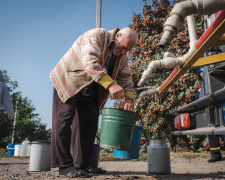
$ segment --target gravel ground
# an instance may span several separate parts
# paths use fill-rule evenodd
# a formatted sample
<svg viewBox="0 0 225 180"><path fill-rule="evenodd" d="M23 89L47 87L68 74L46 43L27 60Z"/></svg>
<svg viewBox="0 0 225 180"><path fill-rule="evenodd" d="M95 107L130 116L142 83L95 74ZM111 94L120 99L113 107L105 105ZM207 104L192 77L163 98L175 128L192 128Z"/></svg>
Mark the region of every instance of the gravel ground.
<svg viewBox="0 0 225 180"><path fill-rule="evenodd" d="M107 171L107 173L103 175L95 175L87 179L125 179L129 180L138 179L164 179L162 180L171 179L185 179L225 179L225 158L221 161L214 163L208 163L206 158L202 158L188 159L171 157L171 174L167 175L157 174L151 174L147 173L148 166L147 162L139 161L105 161L99 162L99 166ZM42 180L47 179L61 179L65 180L70 179L58 175L58 168L52 168L51 171L41 172L29 172L29 159L19 158L5 158L1 157L0 160L0 179L5 180L12 180L16 179L27 180L38 179Z"/></svg>

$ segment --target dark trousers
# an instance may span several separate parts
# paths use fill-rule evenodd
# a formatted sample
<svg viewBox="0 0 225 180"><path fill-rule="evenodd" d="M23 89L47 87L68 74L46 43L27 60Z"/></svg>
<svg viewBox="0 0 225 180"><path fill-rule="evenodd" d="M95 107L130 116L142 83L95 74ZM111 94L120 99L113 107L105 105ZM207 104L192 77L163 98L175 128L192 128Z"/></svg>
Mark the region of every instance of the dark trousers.
<svg viewBox="0 0 225 180"><path fill-rule="evenodd" d="M210 151L210 153L215 156L221 156L220 149L219 136L217 135L210 135L208 136ZM225 141L225 134L223 137Z"/></svg>
<svg viewBox="0 0 225 180"><path fill-rule="evenodd" d="M54 88L53 97L53 103L52 126L51 154L51 167L65 167L74 165L76 167L86 166L89 162L91 157L95 138L97 130L99 113L97 104L96 99L96 94L87 96L82 93L82 91L73 97L66 101L66 103L63 103L58 96L57 92ZM72 149L72 156L71 153L71 147Z"/></svg>

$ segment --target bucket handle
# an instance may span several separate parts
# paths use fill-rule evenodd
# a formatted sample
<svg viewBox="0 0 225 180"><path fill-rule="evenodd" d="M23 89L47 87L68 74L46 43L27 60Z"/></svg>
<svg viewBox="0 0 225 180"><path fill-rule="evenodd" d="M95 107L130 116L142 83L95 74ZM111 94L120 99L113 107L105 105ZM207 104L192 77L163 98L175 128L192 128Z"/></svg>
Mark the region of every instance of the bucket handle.
<svg viewBox="0 0 225 180"><path fill-rule="evenodd" d="M100 139L96 134L95 138L97 139L97 143L100 144Z"/></svg>
<svg viewBox="0 0 225 180"><path fill-rule="evenodd" d="M102 107L108 99L109 97L109 96L104 100L103 100L102 104L100 106L99 110L99 114L101 114L101 111L103 107Z"/></svg>
<svg viewBox="0 0 225 180"><path fill-rule="evenodd" d="M137 118L141 120L141 123L143 127L143 122L141 117L140 116L139 112L136 108L134 111L135 115L136 113ZM101 112L102 106L105 102L107 99L108 101L109 95L102 103L100 106L99 110L99 114L101 114L102 110ZM95 136L98 138L99 142L100 140L97 135ZM123 109L122 107L121 109Z"/></svg>
<svg viewBox="0 0 225 180"><path fill-rule="evenodd" d="M100 142L100 138L96 135L97 140Z"/></svg>

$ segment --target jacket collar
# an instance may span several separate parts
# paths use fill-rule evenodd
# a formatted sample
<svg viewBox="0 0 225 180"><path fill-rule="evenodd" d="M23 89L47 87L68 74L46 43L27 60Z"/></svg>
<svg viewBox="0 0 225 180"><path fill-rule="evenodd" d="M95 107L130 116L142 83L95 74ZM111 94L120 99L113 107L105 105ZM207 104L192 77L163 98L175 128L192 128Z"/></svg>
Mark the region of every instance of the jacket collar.
<svg viewBox="0 0 225 180"><path fill-rule="evenodd" d="M116 28L107 32L109 32L108 41L107 47L108 46L115 40L115 37L116 33L121 29L118 28Z"/></svg>

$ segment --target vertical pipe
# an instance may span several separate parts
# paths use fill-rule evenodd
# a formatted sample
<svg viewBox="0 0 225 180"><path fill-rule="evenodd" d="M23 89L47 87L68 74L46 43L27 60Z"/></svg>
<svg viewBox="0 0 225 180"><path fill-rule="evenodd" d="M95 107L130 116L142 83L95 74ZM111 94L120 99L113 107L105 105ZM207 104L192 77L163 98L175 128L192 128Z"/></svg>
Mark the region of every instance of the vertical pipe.
<svg viewBox="0 0 225 180"><path fill-rule="evenodd" d="M96 6L96 28L101 28L101 14L102 4L102 0L96 0L97 5ZM99 144L97 138L95 138L94 144ZM98 137L98 133L97 131L96 137ZM99 127L99 124L98 125Z"/></svg>
<svg viewBox="0 0 225 180"><path fill-rule="evenodd" d="M212 93L212 89L211 80L209 73L209 69L208 66L204 66L203 77L203 81L205 89L205 96Z"/></svg>
<svg viewBox="0 0 225 180"><path fill-rule="evenodd" d="M96 15L96 28L101 28L101 8L102 0L97 0Z"/></svg>
<svg viewBox="0 0 225 180"><path fill-rule="evenodd" d="M218 127L220 126L219 114L219 110L217 106L215 106L214 109L214 114L215 122L215 126Z"/></svg>
<svg viewBox="0 0 225 180"><path fill-rule="evenodd" d="M195 23L194 16L192 15L188 16L187 17L188 30L190 39L190 43L189 44L191 49L194 45L196 41L197 43L198 38L197 40L197 34L195 26Z"/></svg>

